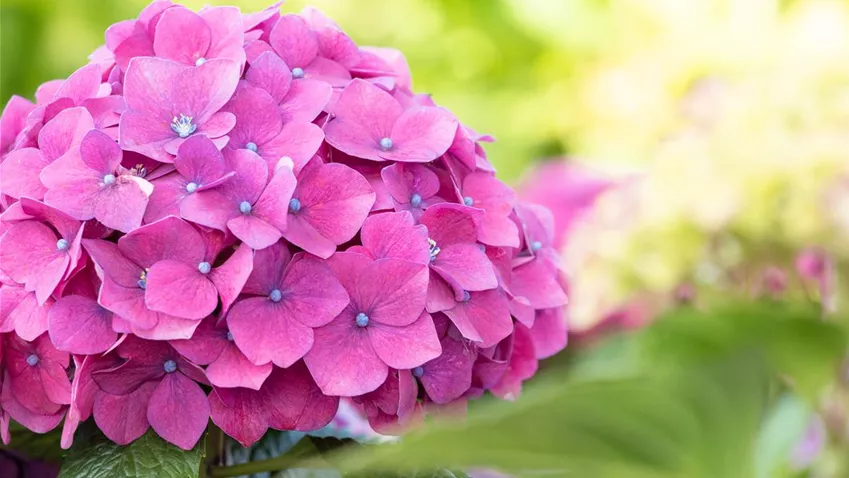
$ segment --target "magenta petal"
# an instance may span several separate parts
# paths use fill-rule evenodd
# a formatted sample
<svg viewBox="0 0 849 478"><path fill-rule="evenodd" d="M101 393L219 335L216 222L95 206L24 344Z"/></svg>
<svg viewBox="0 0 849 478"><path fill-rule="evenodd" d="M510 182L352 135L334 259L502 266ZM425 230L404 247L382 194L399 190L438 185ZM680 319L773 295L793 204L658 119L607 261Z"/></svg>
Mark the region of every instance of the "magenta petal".
<svg viewBox="0 0 849 478"><path fill-rule="evenodd" d="M122 254L137 264L144 267L150 267L158 261L165 259L177 260L192 264L196 264L204 260L205 245L201 236L190 223L176 217L167 217L159 221L141 227L120 238L118 242L118 247Z"/></svg>
<svg viewBox="0 0 849 478"><path fill-rule="evenodd" d="M472 291L494 289L498 284L492 264L483 250L475 244L455 244L441 249L431 266L444 277L448 277L462 289Z"/></svg>
<svg viewBox="0 0 849 478"><path fill-rule="evenodd" d="M536 318L533 327L530 328L530 335L532 339L537 358L542 359L550 357L564 349L567 343L567 325L564 308L554 308L537 311Z"/></svg>
<svg viewBox="0 0 849 478"><path fill-rule="evenodd" d="M286 230L288 214L289 204L295 189L296 180L291 169L285 166L281 166L274 171L274 174L262 194L253 206L252 215L265 221L281 232Z"/></svg>
<svg viewBox="0 0 849 478"><path fill-rule="evenodd" d="M384 152L380 146L381 139L390 137L395 121L402 115L402 107L393 97L383 90L363 80L354 79L343 91L336 103L334 111L336 117L325 126L325 133L328 143L348 154L366 159L381 161Z"/></svg>
<svg viewBox="0 0 849 478"><path fill-rule="evenodd" d="M153 191L149 198L147 207L143 219L145 223L151 223L164 218L170 215L181 216L181 202L188 194L185 188L186 181L180 174L169 174L165 176L152 181Z"/></svg>
<svg viewBox="0 0 849 478"><path fill-rule="evenodd" d="M270 34L269 43L290 68L303 68L309 65L318 55L318 42L314 34L300 16L293 14L288 14L280 17Z"/></svg>
<svg viewBox="0 0 849 478"><path fill-rule="evenodd" d="M450 203L440 203L427 208L420 220L428 229L428 236L435 241L440 248L459 243L468 243L475 244L477 240L477 223L481 219L480 211L462 205Z"/></svg>
<svg viewBox="0 0 849 478"><path fill-rule="evenodd" d="M99 388L106 393L113 395L127 395L134 392L145 383L151 381L158 381L164 374L162 363L154 363L141 360L130 359L126 362L115 367L98 371L92 375Z"/></svg>
<svg viewBox="0 0 849 478"><path fill-rule="evenodd" d="M296 82L293 82L284 100L280 105L280 109L284 123L295 122L312 122L322 112L329 102L334 90L329 84L323 81L304 78Z"/></svg>
<svg viewBox="0 0 849 478"><path fill-rule="evenodd" d="M155 326L165 314L149 310L145 304L145 291L139 288L135 283L130 287L123 287L108 276L104 276L99 296L99 304L118 315L112 319L117 322L120 315L120 320L128 322L135 326L149 329Z"/></svg>
<svg viewBox="0 0 849 478"><path fill-rule="evenodd" d="M323 394L334 396L357 396L374 390L384 382L388 374L388 367L376 354L366 331L357 326L351 313L343 313L326 326L314 330L314 345L303 359Z"/></svg>
<svg viewBox="0 0 849 478"><path fill-rule="evenodd" d="M145 295L145 303L152 310L187 319L203 319L214 311L218 303L218 294L211 280L198 270L198 266L172 260L163 260L154 264L147 273L147 287Z"/></svg>
<svg viewBox="0 0 849 478"><path fill-rule="evenodd" d="M567 296L557 280L559 272L555 265L550 265L541 259L537 259L513 269L510 291L514 296L526 298L535 309L543 309L561 307L567 303Z"/></svg>
<svg viewBox="0 0 849 478"><path fill-rule="evenodd" d="M174 163L177 170L188 182L194 182L200 189L218 181L232 171L223 155L209 138L203 135L193 135L180 145Z"/></svg>
<svg viewBox="0 0 849 478"><path fill-rule="evenodd" d="M39 175L42 170L49 163L40 150L33 148L24 148L11 152L0 164L0 192L14 198L27 197L41 199L47 190L39 179Z"/></svg>
<svg viewBox="0 0 849 478"><path fill-rule="evenodd" d="M377 258L390 258L403 259L422 264L428 264L430 260L427 240L428 236L427 228L421 225L416 225L412 215L406 212L376 214L367 218L362 226L361 235L362 244Z"/></svg>
<svg viewBox="0 0 849 478"><path fill-rule="evenodd" d="M314 344L314 330L296 321L285 300L275 304L269 297L255 297L242 300L233 305L227 319L228 325L236 343L250 361L256 364L265 364L273 361L277 366L288 367L305 355Z"/></svg>
<svg viewBox="0 0 849 478"><path fill-rule="evenodd" d="M263 249L277 242L283 235L277 228L266 221L257 217L250 215L241 215L227 221L227 229L246 244L254 249Z"/></svg>
<svg viewBox="0 0 849 478"><path fill-rule="evenodd" d="M98 64L89 64L77 70L68 77L54 94L54 99L69 98L77 105L81 104L84 100L96 96L101 83L102 73Z"/></svg>
<svg viewBox="0 0 849 478"><path fill-rule="evenodd" d="M413 163L397 163L382 169L381 175L390 193L395 200L401 203L410 203L413 194L418 194L421 199L427 199L435 195L439 190L440 185L438 176L430 169L427 166Z"/></svg>
<svg viewBox="0 0 849 478"><path fill-rule="evenodd" d="M61 112L54 118L45 124L38 136L38 145L45 158L51 162L67 152L74 146L79 145L84 135L94 128L94 122L89 112L84 107L68 108Z"/></svg>
<svg viewBox="0 0 849 478"><path fill-rule="evenodd" d="M514 337L512 350L506 371L499 382L492 387L492 393L505 399L512 400L517 399L521 391L521 386L523 381L533 376L537 372L538 362L535 353L533 342L527 329L521 325L517 325Z"/></svg>
<svg viewBox="0 0 849 478"><path fill-rule="evenodd" d="M371 263L360 273L356 290L351 291L352 302L361 307L367 308L366 312L370 319L385 325L398 326L410 325L418 319L425 306L429 272L426 266L398 259L380 259Z"/></svg>
<svg viewBox="0 0 849 478"><path fill-rule="evenodd" d="M423 373L420 380L428 395L435 403L442 404L448 403L460 397L472 386L472 370L476 357L473 348L467 346L462 342L446 336L441 342L443 351L441 355L423 366Z"/></svg>
<svg viewBox="0 0 849 478"><path fill-rule="evenodd" d="M405 111L398 119L389 137L393 140L393 147L387 151L381 153L381 157L388 160L418 162L430 162L445 153L452 144L458 125L457 120L448 112L440 108L428 107L421 107Z"/></svg>
<svg viewBox="0 0 849 478"><path fill-rule="evenodd" d="M299 362L287 369L276 369L263 388L263 393L267 397L266 407L268 411L268 422L270 427L279 430L287 430L310 431L320 428L328 424L336 414L339 404L339 398L324 395L311 376L306 366Z"/></svg>
<svg viewBox="0 0 849 478"><path fill-rule="evenodd" d="M191 338L187 340L174 340L169 342L179 353L192 362L199 365L207 365L217 359L221 354L224 348L228 343L226 337L226 329L218 326L216 317L210 316L199 324Z"/></svg>
<svg viewBox="0 0 849 478"><path fill-rule="evenodd" d="M77 354L89 355L104 352L116 342L117 334L112 330L111 323L112 313L102 307L95 300L82 296L76 295L64 296L56 302L49 313L49 337L57 349Z"/></svg>
<svg viewBox="0 0 849 478"><path fill-rule="evenodd" d="M454 307L456 303L456 294L454 289L449 283L433 270L431 270L430 278L428 286L427 299L427 303L426 308L428 312L433 313L450 309Z"/></svg>
<svg viewBox="0 0 849 478"><path fill-rule="evenodd" d="M242 244L224 264L212 270L209 277L220 295L222 304L221 312L222 316L226 314L239 295L247 280L252 271L253 265L253 252L246 244Z"/></svg>
<svg viewBox="0 0 849 478"><path fill-rule="evenodd" d="M210 415L213 422L223 431L238 441L243 446L247 447L259 440L264 435L268 428L264 405L260 393L253 390L239 388L241 389L214 389L209 396Z"/></svg>
<svg viewBox="0 0 849 478"><path fill-rule="evenodd" d="M101 391L92 377L92 372L114 365L112 358L103 358L96 356L85 356L81 358L74 357L75 370L71 388L71 401L62 430L61 448L68 449L72 445L74 435L80 423L88 419L92 415L95 397Z"/></svg>
<svg viewBox="0 0 849 478"><path fill-rule="evenodd" d="M370 324L367 328L372 345L377 354L388 366L398 369L411 369L439 356L442 351L432 318L428 313L422 312L421 316L414 322L408 326L398 327L389 326L379 323Z"/></svg>
<svg viewBox="0 0 849 478"><path fill-rule="evenodd" d="M324 140L324 132L314 124L306 122L290 122L285 124L278 134L267 142L261 145L258 153L273 167L281 157L288 157L294 162L294 171L300 171L303 167L316 153Z"/></svg>
<svg viewBox="0 0 849 478"><path fill-rule="evenodd" d="M20 401L14 396L11 390L11 385L8 373L6 373L2 385L2 394L0 394L0 405L2 405L4 414L8 414L14 420L35 433L46 433L56 427L61 422L64 415L63 411L50 414L34 414L22 405Z"/></svg>
<svg viewBox="0 0 849 478"><path fill-rule="evenodd" d="M162 15L157 25L153 46L156 56L173 60L188 65L194 65L197 59L205 56L210 45L211 39L211 32L205 20L195 13L185 8L168 8Z"/></svg>
<svg viewBox="0 0 849 478"><path fill-rule="evenodd" d="M225 105L224 110L235 115L237 122L230 134L231 138L230 146L236 148L244 148L247 143L251 142L260 146L274 138L280 131L283 125L282 119L275 100L271 95L261 88L253 86L249 83L241 82L232 99Z"/></svg>
<svg viewBox="0 0 849 478"><path fill-rule="evenodd" d="M33 103L26 99L17 95L13 95L6 104L0 117L0 156L9 151L12 147L18 134L25 126L27 117L35 107Z"/></svg>
<svg viewBox="0 0 849 478"><path fill-rule="evenodd" d="M144 179L130 175L121 175L114 185L103 188L96 197L94 207L94 216L106 227L127 233L140 227L154 186Z"/></svg>
<svg viewBox="0 0 849 478"><path fill-rule="evenodd" d="M130 394L119 396L101 392L96 394L93 407L93 415L98 428L112 441L119 445L127 445L143 435L149 429L149 423L147 417L147 409L152 395L157 386L157 382L147 382Z"/></svg>
<svg viewBox="0 0 849 478"><path fill-rule="evenodd" d="M494 246L509 247L519 247L519 233L518 228L513 220L506 216L500 216L487 211L482 220L479 230L479 240L485 244Z"/></svg>
<svg viewBox="0 0 849 478"><path fill-rule="evenodd" d="M217 387L230 388L242 387L259 390L263 383L271 373L273 367L270 362L263 365L256 365L249 361L241 351L233 344L228 344L219 357L206 368L206 375L212 385Z"/></svg>
<svg viewBox="0 0 849 478"><path fill-rule="evenodd" d="M282 102L289 91L290 86L292 82L292 78L290 69L282 59L274 53L269 51L261 54L253 61L245 76L245 78L250 84L263 89L278 103Z"/></svg>
<svg viewBox="0 0 849 478"><path fill-rule="evenodd" d="M150 398L147 413L147 417L152 428L165 440L185 450L192 449L206 429L210 415L209 403L206 396L199 385L178 371L167 375L157 386Z"/></svg>
<svg viewBox="0 0 849 478"><path fill-rule="evenodd" d="M43 305L39 305L34 293L25 291L23 287L19 287L4 283L0 288L0 333L15 331L20 338L29 341L33 341L47 330L48 318L48 313L54 302L53 299L48 299Z"/></svg>
<svg viewBox="0 0 849 478"><path fill-rule="evenodd" d="M481 292L469 292L470 300L463 302L458 302L454 308L444 311L465 338L480 343L480 347L484 348L493 346L509 335L513 329L513 322L510 315L508 301L500 290L490 290Z"/></svg>

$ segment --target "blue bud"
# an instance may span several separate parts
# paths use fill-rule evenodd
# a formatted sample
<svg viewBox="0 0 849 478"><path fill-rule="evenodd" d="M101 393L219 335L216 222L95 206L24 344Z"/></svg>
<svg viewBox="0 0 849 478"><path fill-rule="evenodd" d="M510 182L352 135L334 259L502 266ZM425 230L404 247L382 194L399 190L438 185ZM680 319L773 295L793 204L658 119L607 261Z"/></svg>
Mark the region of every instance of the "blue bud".
<svg viewBox="0 0 849 478"><path fill-rule="evenodd" d="M422 202L422 198L418 193L414 193L411 197L410 202L413 207L418 207L420 206Z"/></svg>
<svg viewBox="0 0 849 478"><path fill-rule="evenodd" d="M255 153L258 151L258 147L255 142L250 142L246 144L245 149L249 150Z"/></svg>
<svg viewBox="0 0 849 478"><path fill-rule="evenodd" d="M289 204L289 211L293 213L298 213L301 209L302 205L299 199L295 198L291 198Z"/></svg>
<svg viewBox="0 0 849 478"><path fill-rule="evenodd" d="M301 68L297 67L292 69L291 73L292 73L293 78L298 79L303 78L305 74L304 70Z"/></svg>
<svg viewBox="0 0 849 478"><path fill-rule="evenodd" d="M211 264L208 262L203 261L205 262L200 262L198 265L198 270L203 274L208 274L211 270Z"/></svg>
<svg viewBox="0 0 849 478"><path fill-rule="evenodd" d="M276 303L281 301L282 299L282 292L278 289L273 289L269 295L269 299L274 302Z"/></svg>
<svg viewBox="0 0 849 478"><path fill-rule="evenodd" d="M385 137L381 139L379 143L381 148L385 151L391 149L393 145L393 143L392 139L388 137Z"/></svg>
<svg viewBox="0 0 849 478"><path fill-rule="evenodd" d="M177 365L175 361L170 359L166 361L165 361L163 365L164 371L167 373L172 373L176 371L177 369Z"/></svg>
<svg viewBox="0 0 849 478"><path fill-rule="evenodd" d="M199 185L193 182L191 182L187 184L185 189L190 194L195 192L198 189Z"/></svg>
<svg viewBox="0 0 849 478"><path fill-rule="evenodd" d="M115 183L116 181L116 177L112 174L107 174L103 177L103 181L105 185L111 185Z"/></svg>
<svg viewBox="0 0 849 478"><path fill-rule="evenodd" d="M70 242L63 238L58 240L56 244L57 250L62 251L66 250L68 249L70 244L68 243Z"/></svg>
<svg viewBox="0 0 849 478"><path fill-rule="evenodd" d="M470 207L473 206L474 202L474 201L471 197L467 196L463 198L463 202L465 205Z"/></svg>
<svg viewBox="0 0 849 478"><path fill-rule="evenodd" d="M35 354L31 354L26 357L26 363L30 366L36 366L39 362L39 357Z"/></svg>
<svg viewBox="0 0 849 478"><path fill-rule="evenodd" d="M357 314L356 319L356 325L361 328L366 327L369 323L369 318L366 314L361 312Z"/></svg>
<svg viewBox="0 0 849 478"><path fill-rule="evenodd" d="M412 371L413 376L419 378L423 376L424 372L423 368L420 365L419 367L415 367Z"/></svg>
<svg viewBox="0 0 849 478"><path fill-rule="evenodd" d="M244 201L240 203L239 208L239 209L241 213L246 215L251 213L252 209L252 205L248 201Z"/></svg>

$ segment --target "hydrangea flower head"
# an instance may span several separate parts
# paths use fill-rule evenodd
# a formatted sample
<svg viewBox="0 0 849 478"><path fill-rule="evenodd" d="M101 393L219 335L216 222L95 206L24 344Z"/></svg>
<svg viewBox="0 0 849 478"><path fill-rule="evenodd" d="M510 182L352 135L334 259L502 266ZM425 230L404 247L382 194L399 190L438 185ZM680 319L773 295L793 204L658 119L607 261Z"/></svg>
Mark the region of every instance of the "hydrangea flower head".
<svg viewBox="0 0 849 478"><path fill-rule="evenodd" d="M244 13L234 7L206 7L197 12L165 0L153 2L135 18L109 27L104 44L70 78L44 83L31 101L13 96L0 118L0 434L8 442L8 418L40 433L62 425L62 446L70 447L79 424L90 419L114 442L127 445L150 429L182 449L194 447L210 420L247 447L270 429L310 431L330 423L343 401L382 433L403 433L439 407L458 408L487 391L513 399L538 362L565 347L565 287L559 272L550 214L540 207L518 203L512 190L497 178L481 144L493 139L476 133L427 96L414 93L407 60L396 49L360 47L336 24L315 9L280 15L279 4L257 13Z"/></svg>

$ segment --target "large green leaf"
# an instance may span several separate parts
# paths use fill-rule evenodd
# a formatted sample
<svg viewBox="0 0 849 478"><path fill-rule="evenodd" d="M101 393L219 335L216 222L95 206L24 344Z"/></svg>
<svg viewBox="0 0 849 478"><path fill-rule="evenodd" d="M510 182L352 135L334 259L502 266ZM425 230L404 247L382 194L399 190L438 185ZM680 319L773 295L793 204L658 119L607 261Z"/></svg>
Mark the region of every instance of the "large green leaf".
<svg viewBox="0 0 849 478"><path fill-rule="evenodd" d="M193 478L198 477L205 453L204 440L200 440L198 445L190 451L185 451L162 440L151 430L128 446L118 446L98 433L85 441L78 438L64 462L59 478Z"/></svg>

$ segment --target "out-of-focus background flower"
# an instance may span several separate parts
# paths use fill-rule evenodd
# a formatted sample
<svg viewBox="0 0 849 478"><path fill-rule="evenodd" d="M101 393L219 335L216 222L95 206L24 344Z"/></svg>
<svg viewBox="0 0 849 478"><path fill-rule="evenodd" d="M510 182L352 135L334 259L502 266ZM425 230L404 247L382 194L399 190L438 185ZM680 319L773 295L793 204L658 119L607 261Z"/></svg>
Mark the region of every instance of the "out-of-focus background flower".
<svg viewBox="0 0 849 478"><path fill-rule="evenodd" d="M849 3L839 0L289 0L283 11L298 11L307 3L326 11L357 43L396 47L407 55L417 91L431 93L474 130L494 135L498 141L486 148L501 177L520 186L528 199L553 205L563 234L564 267L570 278L570 326L577 337L614 322L620 327L641 327L661 310L732 291L756 298L787 298L817 302L830 320L847 327L849 243ZM3 0L0 12L0 100L4 105L11 94L31 95L42 81L68 76L103 41L102 32L113 22L137 16L147 0ZM823 394L822 418L832 435L849 414L849 398L832 394ZM236 4L246 11L262 10L271 0L188 0L180 2L197 9L205 4ZM832 476L834 460L819 465L817 476ZM849 443L849 430L845 432L838 445Z"/></svg>

